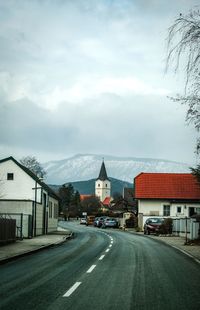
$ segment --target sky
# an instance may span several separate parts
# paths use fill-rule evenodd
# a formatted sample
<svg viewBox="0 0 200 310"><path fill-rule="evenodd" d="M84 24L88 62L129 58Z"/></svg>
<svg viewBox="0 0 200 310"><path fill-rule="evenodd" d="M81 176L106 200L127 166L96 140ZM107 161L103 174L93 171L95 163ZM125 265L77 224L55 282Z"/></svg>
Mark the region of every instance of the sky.
<svg viewBox="0 0 200 310"><path fill-rule="evenodd" d="M166 74L167 39L168 29L180 13L184 14L197 7L200 1L186 0L58 0L0 0L0 158L12 156L18 159L29 155L34 156L41 162L63 159L78 154L100 154L120 156L164 159L194 164L196 160L194 152L197 135L192 125L187 126L185 119L187 107L171 101L169 97L183 92L183 71L175 75L171 67Z"/></svg>

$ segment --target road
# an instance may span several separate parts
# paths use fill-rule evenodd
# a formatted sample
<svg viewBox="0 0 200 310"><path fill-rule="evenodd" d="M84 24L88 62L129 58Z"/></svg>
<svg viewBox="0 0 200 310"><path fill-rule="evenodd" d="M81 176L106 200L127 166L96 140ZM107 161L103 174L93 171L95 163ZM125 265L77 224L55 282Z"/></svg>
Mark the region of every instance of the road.
<svg viewBox="0 0 200 310"><path fill-rule="evenodd" d="M84 226L71 222L67 222L63 224L75 232L75 238L61 245L18 259L0 267L0 309L47 310L71 309L76 310L111 309L136 310L140 309L159 310L187 310L200 309L200 265L188 257L164 244L155 241L147 236L139 236L116 230L108 229L100 229Z"/></svg>

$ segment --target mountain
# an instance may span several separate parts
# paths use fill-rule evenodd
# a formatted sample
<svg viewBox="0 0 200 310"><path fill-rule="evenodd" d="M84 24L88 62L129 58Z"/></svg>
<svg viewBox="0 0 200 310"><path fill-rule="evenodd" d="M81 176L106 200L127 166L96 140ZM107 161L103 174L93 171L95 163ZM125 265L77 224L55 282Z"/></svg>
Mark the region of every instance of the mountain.
<svg viewBox="0 0 200 310"><path fill-rule="evenodd" d="M90 179L92 180L73 182L68 182L71 183L74 189L74 190L79 191L80 194L90 195L91 194L95 194L95 180L97 179ZM123 194L123 190L125 187L129 187L129 188L133 187L133 184L123 181L112 178L109 178L111 182L111 197L115 192ZM61 185L53 185L49 184L50 187L56 192L59 190L60 186Z"/></svg>
<svg viewBox="0 0 200 310"><path fill-rule="evenodd" d="M49 184L56 184L60 185L68 182L72 182L88 180L95 179L98 177L103 158L105 163L106 168L108 177L111 177L120 180L126 181L132 183L135 176L142 172L163 172L180 173L189 172L189 165L187 164L171 161L159 159L137 158L108 156L106 155L79 154L72 157L62 160L52 161L42 164L43 168L47 171L47 178L46 182Z"/></svg>

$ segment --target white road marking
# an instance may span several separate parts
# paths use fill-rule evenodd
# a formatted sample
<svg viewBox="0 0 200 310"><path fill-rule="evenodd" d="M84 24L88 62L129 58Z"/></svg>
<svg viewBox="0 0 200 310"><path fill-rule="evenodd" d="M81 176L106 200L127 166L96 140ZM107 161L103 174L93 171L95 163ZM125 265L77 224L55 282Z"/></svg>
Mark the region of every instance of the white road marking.
<svg viewBox="0 0 200 310"><path fill-rule="evenodd" d="M106 256L104 255L100 255L102 256L98 259L101 260Z"/></svg>
<svg viewBox="0 0 200 310"><path fill-rule="evenodd" d="M110 251L109 247L105 252L109 252Z"/></svg>
<svg viewBox="0 0 200 310"><path fill-rule="evenodd" d="M113 241L111 241L111 244L113 244Z"/></svg>
<svg viewBox="0 0 200 310"><path fill-rule="evenodd" d="M109 247L112 247L112 244L110 244Z"/></svg>
<svg viewBox="0 0 200 310"><path fill-rule="evenodd" d="M97 265L93 265L88 269L87 273L91 273L96 266Z"/></svg>
<svg viewBox="0 0 200 310"><path fill-rule="evenodd" d="M77 282L62 296L65 297L69 297L78 287L82 282Z"/></svg>

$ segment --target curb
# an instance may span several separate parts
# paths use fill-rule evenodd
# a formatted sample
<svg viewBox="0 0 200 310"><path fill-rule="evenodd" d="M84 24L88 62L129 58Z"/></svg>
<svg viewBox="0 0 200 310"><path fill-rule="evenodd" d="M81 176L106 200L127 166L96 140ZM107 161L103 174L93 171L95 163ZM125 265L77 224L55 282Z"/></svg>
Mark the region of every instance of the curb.
<svg viewBox="0 0 200 310"><path fill-rule="evenodd" d="M69 240L73 238L74 238L74 234L72 231L71 234L64 237L63 236L63 240L58 241L54 243L49 244L40 246L37 248L19 253L17 254L6 258L0 259L0 265L2 265L17 259L22 257L30 255L41 251L45 249L47 249L51 247L60 245Z"/></svg>

